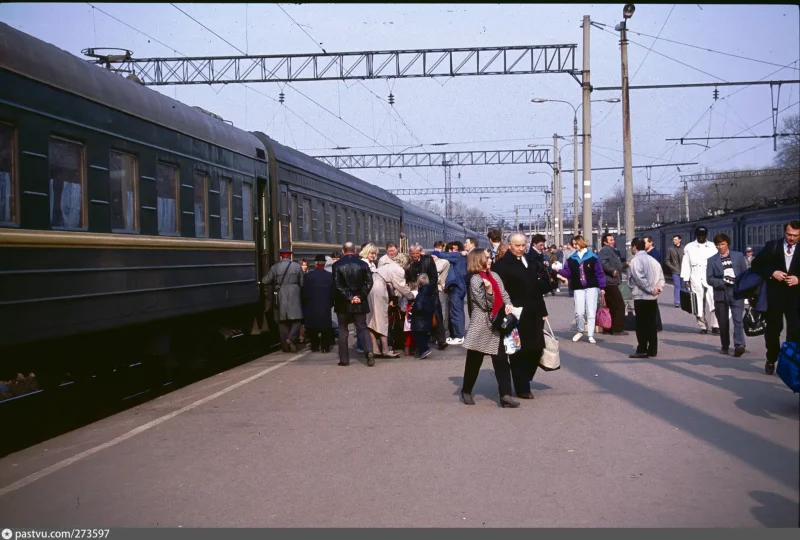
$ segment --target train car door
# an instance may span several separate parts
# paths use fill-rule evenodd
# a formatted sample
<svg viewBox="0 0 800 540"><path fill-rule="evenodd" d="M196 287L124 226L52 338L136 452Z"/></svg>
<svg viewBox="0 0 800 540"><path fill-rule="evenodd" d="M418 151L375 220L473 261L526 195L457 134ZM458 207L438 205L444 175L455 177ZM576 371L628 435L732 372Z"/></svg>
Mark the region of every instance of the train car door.
<svg viewBox="0 0 800 540"><path fill-rule="evenodd" d="M271 232L272 224L270 219L269 204L269 184L267 178L257 177L257 217L256 238L257 260L257 273L259 281L260 295L262 303L266 297L265 286L261 283L270 267L269 255L271 252Z"/></svg>

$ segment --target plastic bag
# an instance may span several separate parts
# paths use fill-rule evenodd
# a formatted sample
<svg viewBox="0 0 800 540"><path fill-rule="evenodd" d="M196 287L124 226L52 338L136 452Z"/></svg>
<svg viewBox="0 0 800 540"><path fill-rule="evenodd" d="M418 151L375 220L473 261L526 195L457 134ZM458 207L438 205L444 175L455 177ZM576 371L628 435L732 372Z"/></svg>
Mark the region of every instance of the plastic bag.
<svg viewBox="0 0 800 540"><path fill-rule="evenodd" d="M515 353L521 350L521 343L518 330L516 326L512 331L503 338L506 353L510 355Z"/></svg>

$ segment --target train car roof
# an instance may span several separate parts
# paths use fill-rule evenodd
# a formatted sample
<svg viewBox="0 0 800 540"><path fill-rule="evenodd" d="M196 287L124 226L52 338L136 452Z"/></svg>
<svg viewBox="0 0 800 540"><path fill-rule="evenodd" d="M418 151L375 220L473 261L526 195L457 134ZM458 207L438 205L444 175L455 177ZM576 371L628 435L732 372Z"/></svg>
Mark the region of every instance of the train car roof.
<svg viewBox="0 0 800 540"><path fill-rule="evenodd" d="M311 156L279 143L264 133L256 131L252 133L260 139L265 146L271 147L276 160L331 180L400 207L402 202L398 197L372 184L325 163Z"/></svg>
<svg viewBox="0 0 800 540"><path fill-rule="evenodd" d="M403 200L402 204L404 211L410 214L427 219L438 224L444 224L444 218L437 214L424 209L407 201Z"/></svg>
<svg viewBox="0 0 800 540"><path fill-rule="evenodd" d="M255 157L256 149L265 150L252 134L234 127L212 116L108 70L83 60L68 52L11 27L4 23L0 23L0 68L82 97L128 114L247 156Z"/></svg>

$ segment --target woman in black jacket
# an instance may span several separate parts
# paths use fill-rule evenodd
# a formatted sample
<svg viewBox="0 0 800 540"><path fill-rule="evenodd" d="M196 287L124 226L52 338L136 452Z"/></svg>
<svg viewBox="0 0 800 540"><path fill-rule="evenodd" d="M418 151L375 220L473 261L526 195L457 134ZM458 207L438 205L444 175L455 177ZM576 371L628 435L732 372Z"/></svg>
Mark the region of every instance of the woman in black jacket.
<svg viewBox="0 0 800 540"><path fill-rule="evenodd" d="M417 347L417 358L423 359L430 355L430 350L428 345L430 333L432 330L432 321L436 306L436 301L438 297L438 293L435 285L430 283L428 275L423 273L417 277L417 283L418 289L411 313L411 329L415 343Z"/></svg>

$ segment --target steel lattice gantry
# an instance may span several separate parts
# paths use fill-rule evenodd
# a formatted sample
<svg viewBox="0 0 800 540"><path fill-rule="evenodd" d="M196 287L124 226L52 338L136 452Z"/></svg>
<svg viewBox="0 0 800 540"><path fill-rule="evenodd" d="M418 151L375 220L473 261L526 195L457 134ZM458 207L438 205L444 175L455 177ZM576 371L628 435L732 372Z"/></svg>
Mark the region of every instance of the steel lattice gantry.
<svg viewBox="0 0 800 540"><path fill-rule="evenodd" d="M133 58L129 55L104 57L95 54L96 62L116 71L134 73L144 85L174 85L312 81L327 80L350 80L528 74L549 73L566 73L574 77L582 72L574 67L576 44L556 45L517 46L353 52L327 52L307 54L295 54L165 58Z"/></svg>
<svg viewBox="0 0 800 540"><path fill-rule="evenodd" d="M343 169L377 168L450 166L465 165L491 165L548 163L548 149L539 149L535 150L503 150L481 151L445 152L428 152L397 154L372 154L328 156L312 156L317 159L336 168Z"/></svg>
<svg viewBox="0 0 800 540"><path fill-rule="evenodd" d="M478 194L497 193L520 192L548 192L552 189L548 186L485 186L481 187L450 188L451 194ZM417 188L413 189L404 189L386 190L395 195L438 195L446 193L446 188Z"/></svg>
<svg viewBox="0 0 800 540"><path fill-rule="evenodd" d="M795 169L763 169L759 170L744 170L724 172L706 173L686 175L680 175L683 182L689 181L693 182L704 181L715 181L734 180L740 178L767 177L777 177L783 175L791 174L796 176L799 172Z"/></svg>

